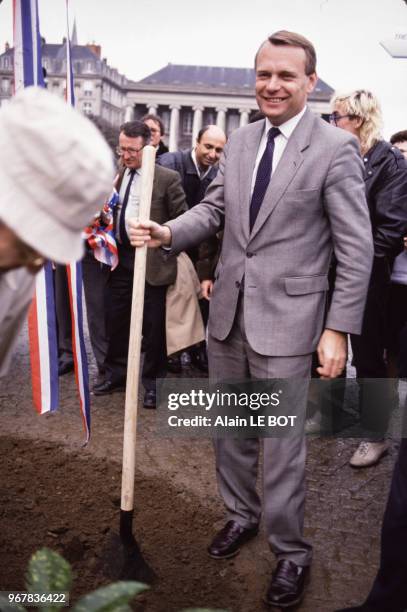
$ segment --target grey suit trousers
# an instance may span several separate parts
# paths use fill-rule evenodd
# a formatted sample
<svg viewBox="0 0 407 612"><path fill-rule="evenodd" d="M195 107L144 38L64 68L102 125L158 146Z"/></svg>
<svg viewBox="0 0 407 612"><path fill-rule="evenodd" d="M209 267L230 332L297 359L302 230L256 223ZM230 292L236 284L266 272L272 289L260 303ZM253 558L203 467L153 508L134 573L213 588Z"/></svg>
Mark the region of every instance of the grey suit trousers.
<svg viewBox="0 0 407 612"><path fill-rule="evenodd" d="M278 559L288 559L301 566L310 565L312 556L312 547L303 537L305 494L305 473L306 445L304 436L292 435L264 439L263 491L264 499L264 515L267 537L272 550ZM239 299L235 321L227 340L219 341L209 334L208 348L210 377L214 382L224 379L250 379L295 378L293 400L296 404L294 412L305 418L306 399L311 365L311 355L288 357L268 357L255 352L248 343L245 332L242 295ZM218 486L227 510L228 520L234 520L244 527L248 528L259 524L261 516L261 501L256 490L260 445L260 440L256 438L244 439L222 438L214 440Z"/></svg>

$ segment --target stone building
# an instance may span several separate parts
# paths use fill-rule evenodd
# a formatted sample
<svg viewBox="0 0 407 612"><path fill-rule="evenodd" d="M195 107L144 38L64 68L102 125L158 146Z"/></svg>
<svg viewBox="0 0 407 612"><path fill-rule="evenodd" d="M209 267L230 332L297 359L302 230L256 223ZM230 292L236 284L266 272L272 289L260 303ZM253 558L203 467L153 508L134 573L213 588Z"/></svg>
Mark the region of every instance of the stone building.
<svg viewBox="0 0 407 612"><path fill-rule="evenodd" d="M75 25L71 42L76 107L86 114L91 115L105 123L116 128L125 120L139 118L147 112L160 114L166 129L165 139L171 150L190 147L202 125L216 123L228 133L248 122L252 114L258 110L254 94L255 75L253 68L238 68L182 65L170 64L136 82L130 80L108 65L106 59L101 59L101 46L94 44L78 45ZM42 47L42 62L47 74L47 85L49 90L64 97L66 82L66 39L60 44L47 44L44 40ZM7 43L5 50L0 56L0 104L11 96L13 91L13 50ZM309 98L309 106L315 112L323 116L329 114L329 102L334 90L319 78L316 88Z"/></svg>
<svg viewBox="0 0 407 612"><path fill-rule="evenodd" d="M76 35L74 30L71 49L74 77L75 99L75 106L84 113L102 118L109 125L118 126L123 122L127 91L127 79L116 70L108 65L106 59L101 59L101 47L95 44L81 45L76 44ZM42 45L42 65L46 72L46 81L48 89L61 97L65 96L66 82L66 41L64 38L61 44L48 44L44 41ZM0 104L11 96L14 89L13 66L14 50L6 43L5 51L0 56Z"/></svg>
<svg viewBox="0 0 407 612"><path fill-rule="evenodd" d="M254 95L255 74L252 68L235 68L168 64L168 65L137 82L128 82L126 120L140 117L147 112L158 114L163 120L166 130L166 136L170 151L191 146L200 128L205 124L216 123L228 134L239 126L245 125L258 109ZM325 117L330 111L329 102L334 90L320 78L309 100L311 110Z"/></svg>

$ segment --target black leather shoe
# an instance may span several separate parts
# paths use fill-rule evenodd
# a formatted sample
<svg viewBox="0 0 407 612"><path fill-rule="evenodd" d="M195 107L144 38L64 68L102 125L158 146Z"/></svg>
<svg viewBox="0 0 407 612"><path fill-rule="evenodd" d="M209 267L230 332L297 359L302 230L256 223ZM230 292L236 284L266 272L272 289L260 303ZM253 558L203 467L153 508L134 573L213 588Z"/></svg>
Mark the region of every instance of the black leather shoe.
<svg viewBox="0 0 407 612"><path fill-rule="evenodd" d="M143 404L144 408L151 409L155 409L156 407L156 391L154 390L148 390L145 392Z"/></svg>
<svg viewBox="0 0 407 612"><path fill-rule="evenodd" d="M265 598L265 602L269 605L282 608L286 608L298 604L301 600L303 596L306 582L309 572L309 567L301 567L290 561L285 559L278 562L277 566L273 573L270 585Z"/></svg>
<svg viewBox="0 0 407 612"><path fill-rule="evenodd" d="M190 348L191 365L203 372L208 373L208 363L206 347L204 346L198 346L191 349Z"/></svg>
<svg viewBox="0 0 407 612"><path fill-rule="evenodd" d="M167 358L167 369L169 372L178 374L181 373L182 369L180 357L179 355L172 355Z"/></svg>
<svg viewBox="0 0 407 612"><path fill-rule="evenodd" d="M60 362L58 366L58 376L62 376L70 372L74 371L74 362L72 361L70 362Z"/></svg>
<svg viewBox="0 0 407 612"><path fill-rule="evenodd" d="M115 392L125 391L125 385L123 381L117 382L106 380L98 384L94 385L93 390L94 395L99 396L111 394Z"/></svg>
<svg viewBox="0 0 407 612"><path fill-rule="evenodd" d="M230 558L238 554L242 545L258 534L258 527L250 528L251 529L244 528L235 521L232 520L227 522L221 531L216 535L208 549L209 556L215 559L225 559Z"/></svg>

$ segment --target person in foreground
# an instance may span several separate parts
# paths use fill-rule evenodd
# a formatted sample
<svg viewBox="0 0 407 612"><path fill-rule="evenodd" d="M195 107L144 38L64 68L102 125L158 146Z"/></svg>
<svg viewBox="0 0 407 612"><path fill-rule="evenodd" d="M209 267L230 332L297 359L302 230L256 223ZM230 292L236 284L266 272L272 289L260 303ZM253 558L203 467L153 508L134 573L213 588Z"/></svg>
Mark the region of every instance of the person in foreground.
<svg viewBox="0 0 407 612"><path fill-rule="evenodd" d="M110 149L97 129L90 121L57 97L40 88L30 87L17 94L0 111L0 180L2 187L0 195L0 376L6 374L10 361L13 345L26 314L33 295L35 276L47 259L64 264L80 259L83 253L82 231L99 209L110 190L114 171Z"/></svg>
<svg viewBox="0 0 407 612"><path fill-rule="evenodd" d="M317 84L315 49L311 42L296 32L278 31L262 43L255 58L256 99L266 118L241 128L231 134L220 160L219 171L202 202L179 218L162 226L150 221L130 221L130 241L135 246L166 246L176 253L208 238L224 226L224 238L210 306L208 351L210 378L239 379L294 378L300 386L310 376L312 351L318 350L320 375L325 378L336 377L344 368L346 357L346 333L360 333L373 252L370 222L364 191L363 168L357 141L351 134L333 128L306 108L307 97ZM312 558L312 548L303 535L306 448L304 435L264 439L264 513L268 540L278 562L264 600L269 604L283 608L299 603L303 595ZM256 488L260 441L252 437L248 439L219 439L215 441L216 464L219 488L227 510L228 522L215 537L208 550L213 559L224 559L237 554L244 543L257 535L261 516L261 503ZM338 262L338 271L332 300L323 330L328 268L333 248ZM300 395L293 409L299 414L305 413L306 392Z"/></svg>

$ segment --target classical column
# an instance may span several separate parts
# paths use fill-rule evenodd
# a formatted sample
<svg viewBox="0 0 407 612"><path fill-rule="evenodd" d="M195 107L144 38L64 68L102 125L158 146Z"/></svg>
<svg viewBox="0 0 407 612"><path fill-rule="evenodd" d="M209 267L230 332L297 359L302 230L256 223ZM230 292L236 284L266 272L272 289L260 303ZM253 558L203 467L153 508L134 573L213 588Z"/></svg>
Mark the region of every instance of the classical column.
<svg viewBox="0 0 407 612"><path fill-rule="evenodd" d="M245 109L239 109L240 117L240 121L239 126L241 127L247 125L249 121L249 111Z"/></svg>
<svg viewBox="0 0 407 612"><path fill-rule="evenodd" d="M174 105L170 105L171 113L170 119L169 142L169 150L170 152L178 150L178 140L179 126L180 106Z"/></svg>
<svg viewBox="0 0 407 612"><path fill-rule="evenodd" d="M133 120L134 116L134 106L127 106L125 109L125 122L128 122Z"/></svg>
<svg viewBox="0 0 407 612"><path fill-rule="evenodd" d="M216 125L221 128L225 133L226 131L226 116L227 108L223 107L219 107L221 108L216 108L217 114Z"/></svg>
<svg viewBox="0 0 407 612"><path fill-rule="evenodd" d="M193 107L194 114L193 118L192 135L192 141L191 146L194 146L197 136L199 132L202 127L203 119L203 107L197 106L199 107Z"/></svg>
<svg viewBox="0 0 407 612"><path fill-rule="evenodd" d="M157 114L157 105L152 105L148 107L148 114L158 115Z"/></svg>

